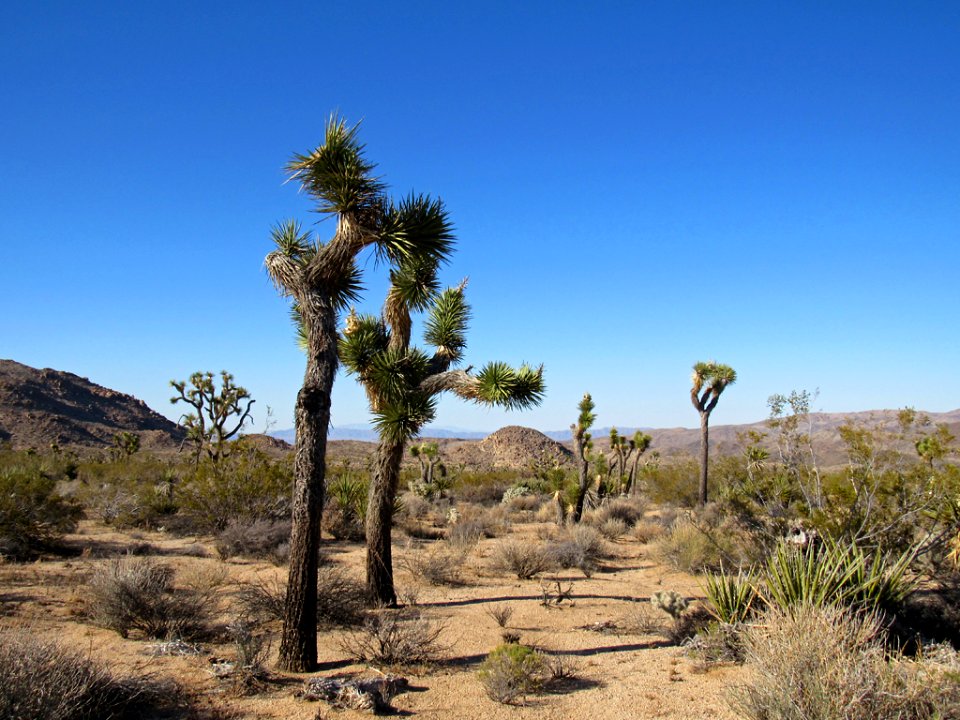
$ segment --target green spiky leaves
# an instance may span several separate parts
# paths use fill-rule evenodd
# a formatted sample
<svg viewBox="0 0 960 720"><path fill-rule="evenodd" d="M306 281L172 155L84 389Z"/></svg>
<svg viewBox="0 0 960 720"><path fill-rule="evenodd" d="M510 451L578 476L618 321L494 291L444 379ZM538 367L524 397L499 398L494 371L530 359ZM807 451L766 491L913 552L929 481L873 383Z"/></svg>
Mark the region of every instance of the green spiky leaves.
<svg viewBox="0 0 960 720"><path fill-rule="evenodd" d="M390 272L391 288L391 293L395 293L402 304L411 311L423 311L427 309L432 299L439 292L439 283L437 277L437 259L427 254L416 254L402 258L398 266Z"/></svg>
<svg viewBox="0 0 960 720"><path fill-rule="evenodd" d="M449 288L435 298L429 317L427 318L424 338L427 343L436 348L436 355L443 369L460 361L466 346L466 333L470 317L470 308L465 298L464 284L454 288Z"/></svg>
<svg viewBox="0 0 960 720"><path fill-rule="evenodd" d="M504 407L508 409L519 409L538 405L542 400L545 390L543 379L543 367L534 368L524 363L520 368L514 369L506 363L496 361L486 364L476 376L477 385L475 399L479 402Z"/></svg>
<svg viewBox="0 0 960 720"><path fill-rule="evenodd" d="M363 377L367 374L378 354L386 350L388 342L388 336L385 326L379 319L369 315L359 316L352 311L347 319L347 327L341 335L338 347L339 358L349 373Z"/></svg>
<svg viewBox="0 0 960 720"><path fill-rule="evenodd" d="M441 200L412 194L398 202L387 205L381 215L377 243L378 252L395 264L399 264L406 258L418 255L432 259L438 264L446 262L453 247L454 239L452 224Z"/></svg>
<svg viewBox="0 0 960 720"><path fill-rule="evenodd" d="M712 361L707 362L699 362L694 365L691 377L691 399L695 407L702 413L709 413L716 405L724 389L735 382L737 377L736 372L732 367Z"/></svg>
<svg viewBox="0 0 960 720"><path fill-rule="evenodd" d="M318 200L317 210L322 213L335 214L363 214L381 202L384 185L373 174L376 165L365 159L363 146L358 139L359 123L349 128L345 120L333 114L328 121L323 144L307 155L296 154L286 167L292 179L299 180L304 190Z"/></svg>

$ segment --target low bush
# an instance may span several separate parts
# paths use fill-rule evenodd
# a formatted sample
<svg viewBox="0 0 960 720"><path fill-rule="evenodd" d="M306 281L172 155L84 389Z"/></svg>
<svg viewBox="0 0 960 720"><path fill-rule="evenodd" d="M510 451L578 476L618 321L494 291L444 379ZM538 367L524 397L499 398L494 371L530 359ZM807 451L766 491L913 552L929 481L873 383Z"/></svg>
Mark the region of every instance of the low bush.
<svg viewBox="0 0 960 720"><path fill-rule="evenodd" d="M498 569L512 572L520 579L529 579L540 573L548 570L553 566L553 562L546 548L538 544L516 540L507 540L499 543L494 552L494 566Z"/></svg>
<svg viewBox="0 0 960 720"><path fill-rule="evenodd" d="M756 561L757 546L748 534L734 522L728 519L706 518L699 522L693 518L687 517L675 521L666 534L657 541L655 551L664 562L678 570L696 574L708 571L719 571L723 566L740 567L749 565Z"/></svg>
<svg viewBox="0 0 960 720"><path fill-rule="evenodd" d="M555 538L547 545L546 552L551 565L565 569L578 568L588 577L597 569L599 562L606 554L603 540L597 530L589 526L577 525Z"/></svg>
<svg viewBox="0 0 960 720"><path fill-rule="evenodd" d="M219 556L223 561L235 556L244 556L258 558L268 558L280 560L285 557L291 530L291 523L287 520L252 519L234 519L228 525L215 539L215 548Z"/></svg>
<svg viewBox="0 0 960 720"><path fill-rule="evenodd" d="M109 561L94 571L89 584L88 614L95 623L115 631L125 638L132 630L150 638L170 639L174 638L191 639L205 635L215 602L214 587L176 589L173 584L174 572L170 567L157 563L150 558L129 556Z"/></svg>
<svg viewBox="0 0 960 720"><path fill-rule="evenodd" d="M746 656L754 670L748 683L735 691L732 700L735 709L751 720L805 720L812 718L855 720L882 720L951 718L960 716L960 688L954 675L931 662L911 662L897 655L889 656L879 642L880 622L876 615L850 612L830 605L819 607L805 604L792 607L787 611L774 607L769 609L761 622L746 634Z"/></svg>
<svg viewBox="0 0 960 720"><path fill-rule="evenodd" d="M542 654L533 648L516 643L504 643L495 648L483 662L477 674L489 698L497 702L507 704L522 703L526 697L539 691L543 685L549 668Z"/></svg>
<svg viewBox="0 0 960 720"><path fill-rule="evenodd" d="M637 522L642 519L647 508L648 504L647 500L639 495L634 497L618 497L609 499L598 508L585 514L583 521L599 527L611 520L619 520L626 526L632 526Z"/></svg>
<svg viewBox="0 0 960 720"><path fill-rule="evenodd" d="M148 677L120 676L83 654L64 648L57 643L38 639L27 631L2 630L0 634L0 717L21 720L92 720L140 718L175 695L175 688Z"/></svg>
<svg viewBox="0 0 960 720"><path fill-rule="evenodd" d="M359 661L385 666L412 666L429 664L437 660L444 648L438 641L444 626L427 619L417 609L386 609L370 612L367 616L362 629L346 634L341 641L341 646L350 656Z"/></svg>
<svg viewBox="0 0 960 720"><path fill-rule="evenodd" d="M597 526L600 533L608 540L614 541L626 534L629 528L627 524L622 520L617 518L609 518Z"/></svg>
<svg viewBox="0 0 960 720"><path fill-rule="evenodd" d="M59 496L56 491L56 479L42 471L38 465L17 465L0 469L0 554L17 559L25 559L60 539L63 534L74 529L83 511L78 505Z"/></svg>
<svg viewBox="0 0 960 720"><path fill-rule="evenodd" d="M632 528L632 537L639 542L644 544L656 541L663 537L667 533L667 529L662 523L651 520L639 520Z"/></svg>
<svg viewBox="0 0 960 720"><path fill-rule="evenodd" d="M459 585L462 581L462 570L467 556L468 550L463 547L454 546L445 541L439 541L427 547L410 547L403 560L403 565L415 579L426 582L432 585Z"/></svg>

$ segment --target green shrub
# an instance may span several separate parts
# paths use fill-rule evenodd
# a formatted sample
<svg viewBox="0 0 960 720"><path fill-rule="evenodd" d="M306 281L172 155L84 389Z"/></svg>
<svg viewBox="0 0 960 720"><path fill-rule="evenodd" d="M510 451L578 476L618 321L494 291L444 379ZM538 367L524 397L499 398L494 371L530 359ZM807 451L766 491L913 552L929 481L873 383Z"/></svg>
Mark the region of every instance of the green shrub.
<svg viewBox="0 0 960 720"><path fill-rule="evenodd" d="M529 695L538 692L544 684L547 665L542 654L531 647L515 643L504 643L495 648L483 662L478 672L478 676L488 696L494 701L506 704L521 702Z"/></svg>
<svg viewBox="0 0 960 720"><path fill-rule="evenodd" d="M175 588L173 584L174 572L170 567L160 564L149 558L128 556L109 561L97 569L91 577L89 585L88 612L94 622L104 627L115 630L122 637L127 637L132 630L150 638L170 639L174 638L191 639L206 634L214 603L214 588Z"/></svg>
<svg viewBox="0 0 960 720"><path fill-rule="evenodd" d="M56 480L43 472L35 465L15 465L0 470L0 554L19 559L25 558L60 539L63 533L73 530L83 510L76 504L59 496L56 492Z"/></svg>
<svg viewBox="0 0 960 720"><path fill-rule="evenodd" d="M342 474L332 479L327 485L326 502L323 517L324 529L337 539L358 540L364 538L365 532L364 528L368 487L368 482L362 478L348 474Z"/></svg>
<svg viewBox="0 0 960 720"><path fill-rule="evenodd" d="M250 448L243 448L217 463L204 461L182 483L178 493L181 512L185 517L184 530L206 532L221 532L233 520L284 520L290 518L292 490L292 468L289 461L274 461L263 452Z"/></svg>
<svg viewBox="0 0 960 720"><path fill-rule="evenodd" d="M27 631L0 630L0 717L21 720L101 720L143 717L171 695L171 688L149 678L116 675L87 656L64 648L57 643L38 639Z"/></svg>

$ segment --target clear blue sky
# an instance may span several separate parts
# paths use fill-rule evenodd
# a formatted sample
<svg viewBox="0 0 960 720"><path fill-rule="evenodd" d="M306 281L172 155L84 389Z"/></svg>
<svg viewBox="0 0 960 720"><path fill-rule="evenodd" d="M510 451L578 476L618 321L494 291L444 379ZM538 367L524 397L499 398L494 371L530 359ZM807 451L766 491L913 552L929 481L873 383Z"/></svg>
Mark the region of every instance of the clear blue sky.
<svg viewBox="0 0 960 720"><path fill-rule="evenodd" d="M770 393L820 387L819 410L846 411L907 406L942 412L960 406L953 373L960 364L958 265L960 261L960 3L407 2L403 3L11 2L0 5L0 357L70 371L141 398L175 419L167 382L200 369L230 369L258 400L257 428L270 404L281 428L289 427L303 367L284 306L262 270L272 224L292 216L312 224L309 202L281 172L289 156L315 147L331 110L362 123L369 154L397 195L413 190L443 197L458 229L458 250L443 279L450 284L469 274L474 315L468 361L545 362L548 396L540 409L511 415L444 400L438 424L491 430L509 422L553 430L569 426L583 391L593 392L601 425L694 426L697 419L688 397L690 365L712 358L735 366L740 377L714 412L713 424L759 420ZM334 396L335 425L365 421L366 405L352 378L340 376ZM366 310L380 307L383 269L369 263Z"/></svg>

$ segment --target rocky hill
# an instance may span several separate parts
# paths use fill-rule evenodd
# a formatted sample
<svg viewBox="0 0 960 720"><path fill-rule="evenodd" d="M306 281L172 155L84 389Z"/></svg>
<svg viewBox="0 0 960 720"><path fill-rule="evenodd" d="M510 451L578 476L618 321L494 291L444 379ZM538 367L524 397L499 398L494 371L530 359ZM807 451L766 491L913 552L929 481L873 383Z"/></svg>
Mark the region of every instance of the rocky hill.
<svg viewBox="0 0 960 720"><path fill-rule="evenodd" d="M48 369L36 369L11 360L0 359L0 442L9 442L16 448L31 448L44 449L55 443L61 446L105 447L112 445L114 436L123 430L140 435L142 448L159 450L178 447L183 438L183 431L174 423L151 409L140 399L98 385L71 373Z"/></svg>

